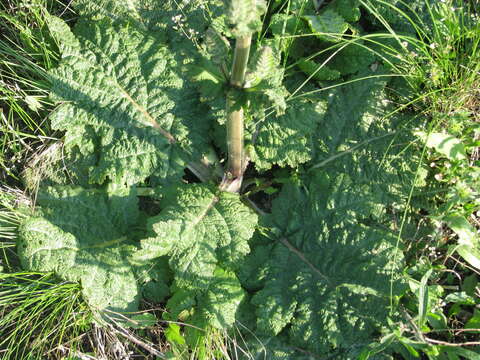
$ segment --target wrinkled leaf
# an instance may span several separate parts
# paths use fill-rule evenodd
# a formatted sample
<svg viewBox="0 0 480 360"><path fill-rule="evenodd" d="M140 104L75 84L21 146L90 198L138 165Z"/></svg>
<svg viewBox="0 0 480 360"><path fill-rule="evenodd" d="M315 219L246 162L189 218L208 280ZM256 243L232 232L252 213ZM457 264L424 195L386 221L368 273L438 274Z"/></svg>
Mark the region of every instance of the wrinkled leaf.
<svg viewBox="0 0 480 360"><path fill-rule="evenodd" d="M269 218L270 226L276 228L273 232L273 247L260 272L265 278L261 281L265 286L251 298L257 313L257 333L274 335L281 334L287 335L291 345L305 349L315 354L323 354L332 348L342 348L367 340L377 326L386 321L391 276L401 264L402 255L394 246L394 238L381 229L361 224L360 218L374 212L372 189L360 188L347 176L339 174L330 176L318 173L306 182L305 192L295 184L287 185L273 205L273 212Z"/></svg>
<svg viewBox="0 0 480 360"><path fill-rule="evenodd" d="M240 202L238 195L218 191L208 185L193 184L175 187L170 196L166 196L163 202L164 208L160 214L149 219L152 237L141 241L142 250L133 255L137 261L144 261L165 255L170 255L170 265L175 275L176 283L183 287L207 288L212 280L214 271L217 265L230 269L235 269L240 261L249 251L248 241L253 234L257 217L252 211Z"/></svg>
<svg viewBox="0 0 480 360"><path fill-rule="evenodd" d="M257 169L262 170L268 169L275 164L294 167L311 160L314 149L318 126L325 115L326 109L326 103L319 100L317 104L306 101L298 101L289 107L284 115L278 116L271 116L267 118L259 124L254 146L249 154Z"/></svg>
<svg viewBox="0 0 480 360"><path fill-rule="evenodd" d="M42 209L37 217L28 218L21 226L19 232L18 253L24 269L33 271L54 272L61 278L68 281L77 281L81 282L83 296L94 311L105 315L105 310L122 312L138 310L139 291L133 267L128 260L129 253L135 248L129 237L129 231L138 217L137 199L134 192L125 191L115 194L109 194L99 190L87 190L75 187L57 187L48 189L39 195L38 202Z"/></svg>
<svg viewBox="0 0 480 360"><path fill-rule="evenodd" d="M108 179L118 183L135 184L152 175L160 179L181 178L185 164L191 156L198 157L206 148L208 121L204 122L204 112L194 89L179 71L179 64L160 40L136 29L132 26L114 25L107 19L95 22L79 21L73 33L58 18L50 18L50 26L60 40L62 59L58 68L51 73L53 99L62 103L51 118L54 129L65 130L65 151L70 152L78 149L83 156L96 156L96 163L89 168L90 182L101 183Z"/></svg>

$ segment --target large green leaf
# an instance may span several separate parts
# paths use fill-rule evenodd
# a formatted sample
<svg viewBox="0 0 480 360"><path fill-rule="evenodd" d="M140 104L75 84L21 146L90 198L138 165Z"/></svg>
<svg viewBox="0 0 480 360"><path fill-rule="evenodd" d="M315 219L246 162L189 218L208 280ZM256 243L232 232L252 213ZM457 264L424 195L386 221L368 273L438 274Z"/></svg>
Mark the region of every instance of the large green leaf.
<svg viewBox="0 0 480 360"><path fill-rule="evenodd" d="M40 209L37 216L29 218L21 225L19 233L18 252L22 265L26 270L46 272L52 271L64 280L81 282L83 295L93 310L108 315L105 311L138 311L139 291L133 268L127 260L130 252L135 248L129 236L131 228L138 218L137 198L133 190L118 190L110 194L99 190L87 190L76 187L52 187L39 194L38 202Z"/></svg>
<svg viewBox="0 0 480 360"><path fill-rule="evenodd" d="M133 256L138 261L143 261L164 255L170 255L170 265L175 275L176 284L181 287L188 288L208 288L213 278L213 274L217 266L227 269L235 270L243 258L249 251L248 241L254 233L257 217L249 208L242 204L237 194L222 192L208 185L179 185L166 195L162 202L163 208L160 214L149 219L149 227L153 236L141 241L142 249Z"/></svg>
<svg viewBox="0 0 480 360"><path fill-rule="evenodd" d="M416 34L416 30L420 28L427 29L433 29L430 9L438 2L434 0L411 0L407 2L400 0L394 0L387 2L373 0L363 1L363 6L366 10L366 19L370 19L372 23L383 30L386 24L398 33L411 33Z"/></svg>
<svg viewBox="0 0 480 360"><path fill-rule="evenodd" d="M313 79L318 81L333 80L339 79L341 75L340 71L330 69L328 66L322 63L318 63L312 60L305 58L298 63L298 67L307 75Z"/></svg>
<svg viewBox="0 0 480 360"><path fill-rule="evenodd" d="M217 268L214 272L214 276L206 289L202 291L198 291L194 292L188 289L178 288L174 287L174 294L167 303L168 314L164 314L166 318L174 321L178 319L185 321L192 325L202 328L206 326L211 326L220 329L224 329L233 325L236 320L236 313L240 303L245 295L239 281L233 272ZM195 331L191 328L190 331Z"/></svg>
<svg viewBox="0 0 480 360"><path fill-rule="evenodd" d="M299 348L322 356L333 349L348 349L368 342L375 331L384 324L387 318L391 283L395 294L402 257L401 251L395 247L395 236L389 230L373 224L367 225L370 214L378 212L373 188L356 184L348 175L342 174L329 175L318 172L307 181L303 191L299 184L288 184L273 205L272 213L269 218L274 244L265 260L264 270L259 272L263 278L264 287L254 295L252 302L257 309L257 332L271 335L284 334L292 347Z"/></svg>
<svg viewBox="0 0 480 360"><path fill-rule="evenodd" d="M160 11L160 2L155 1L133 0L120 1L112 0L100 0L96 1L88 0L75 0L72 2L75 9L81 16L88 17L101 17L105 16L117 20L122 21L133 20L145 25L145 27L149 27L150 23Z"/></svg>
<svg viewBox="0 0 480 360"><path fill-rule="evenodd" d="M390 204L394 201L398 203L404 200L414 183L420 160L410 144L415 139L410 130L409 122L412 118L405 115L394 114L394 109L386 98L385 89L387 82L380 71L376 73L369 71L360 74L352 78L352 82L332 90L328 95L328 110L319 127L315 156L311 169L322 169L326 171L337 171L349 174L356 182L378 187L377 195L386 204ZM414 185L420 185L426 173L421 167Z"/></svg>
<svg viewBox="0 0 480 360"><path fill-rule="evenodd" d="M97 22L79 20L73 33L59 19L50 18L50 27L59 39L62 59L58 68L51 73L53 99L62 103L51 118L53 128L66 131L65 140L67 152L77 149L85 156L96 155L97 163L89 168L90 182L103 183L107 178L115 182L131 184L139 182L152 175L159 179L178 178L182 176L186 161L201 156L208 140L208 121L205 117L205 108L200 104L196 92L183 77L180 62L173 57L167 47L158 39L128 25L114 25L107 18ZM195 147L195 156L191 155Z"/></svg>
<svg viewBox="0 0 480 360"><path fill-rule="evenodd" d="M478 234L475 229L464 216L454 214L447 216L443 219L447 224L455 233L458 237L458 244L455 249L463 258L466 261L471 265L480 270L480 242L478 236Z"/></svg>
<svg viewBox="0 0 480 360"><path fill-rule="evenodd" d="M136 263L147 262L159 256L168 255L170 266L174 274L173 295L167 304L170 320L182 320L201 328L208 326L224 328L234 324L236 311L243 297L244 293L234 272L240 265L246 254L250 251L248 241L253 234L257 219L256 215L247 207L241 203L237 194L226 193L207 185L180 185L167 192L162 202L163 209L159 215L149 219L149 227L153 237L141 240L141 249L131 256ZM192 337L197 338L200 334Z"/></svg>
<svg viewBox="0 0 480 360"><path fill-rule="evenodd" d="M450 160L455 161L464 160L468 159L466 152L465 147L462 141L454 136L449 134L441 133L436 132L428 133L421 131L415 133L425 142L426 146L434 149L441 154Z"/></svg>
<svg viewBox="0 0 480 360"><path fill-rule="evenodd" d="M335 11L343 17L346 21L351 22L355 22L359 20L360 16L360 7L359 9L360 1L358 0L334 0L328 4L328 8L330 8Z"/></svg>
<svg viewBox="0 0 480 360"><path fill-rule="evenodd" d="M251 302L255 306L257 316L256 333L264 336L273 347L265 345L272 358L301 358L305 352L321 356L328 354L343 359L355 359L361 349L370 343L389 315L389 306L401 284L399 277L402 264L402 252L396 245L397 235L387 209L404 206L408 192L414 184L417 159L405 145L410 137L402 117L389 117L391 106L384 100L386 81L367 73L351 79L351 83L336 88L328 94L328 108L316 131L312 165L306 165L307 171L300 179L285 185L280 195L272 204L272 213L266 217L264 233L268 235L270 242L263 237L257 238L253 253L247 257L245 264L252 267L251 271L240 270L238 274L247 288L255 293Z"/></svg>
<svg viewBox="0 0 480 360"><path fill-rule="evenodd" d="M361 71L365 71L368 67L371 64L376 60L373 52L369 50L370 44L361 40L357 40L348 44L342 44L342 49L339 51L334 48L335 55L327 63L328 67L339 72L343 75L355 74ZM325 61L331 56L331 52L329 52L320 58L321 62Z"/></svg>
<svg viewBox="0 0 480 360"><path fill-rule="evenodd" d="M305 12L313 13L315 12L317 7L316 5L317 3L313 1L305 0L293 0L290 2L290 6L291 10L300 14L307 13Z"/></svg>
<svg viewBox="0 0 480 360"><path fill-rule="evenodd" d="M384 134L389 129L385 127L385 120L381 119L385 115L384 98L384 91L387 81L381 78L360 79L363 77L359 76L354 78L352 83L343 85L332 90L328 94L329 103L327 113L321 125L323 135L318 137L319 153L317 159L324 159L340 151L345 150L361 141ZM367 77L381 75L369 72L361 74Z"/></svg>

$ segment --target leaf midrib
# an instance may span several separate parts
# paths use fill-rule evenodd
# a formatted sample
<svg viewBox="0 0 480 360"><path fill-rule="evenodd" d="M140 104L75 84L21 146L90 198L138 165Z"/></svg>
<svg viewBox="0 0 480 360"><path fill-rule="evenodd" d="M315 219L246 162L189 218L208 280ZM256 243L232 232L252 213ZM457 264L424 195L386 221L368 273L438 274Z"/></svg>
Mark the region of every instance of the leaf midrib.
<svg viewBox="0 0 480 360"><path fill-rule="evenodd" d="M124 98L126 98L135 109L143 115L154 128L158 131L172 144L177 142L174 136L170 133L161 127L151 114L131 96L118 82L118 77L116 76L116 72L114 72L114 76L112 76L112 79L122 94ZM105 60L111 64L113 70L115 71L116 67L109 57L100 46L93 42L89 39L84 39L87 41L96 49L100 52ZM104 70L102 66L102 71L106 76L110 76ZM144 79L146 84L148 82Z"/></svg>

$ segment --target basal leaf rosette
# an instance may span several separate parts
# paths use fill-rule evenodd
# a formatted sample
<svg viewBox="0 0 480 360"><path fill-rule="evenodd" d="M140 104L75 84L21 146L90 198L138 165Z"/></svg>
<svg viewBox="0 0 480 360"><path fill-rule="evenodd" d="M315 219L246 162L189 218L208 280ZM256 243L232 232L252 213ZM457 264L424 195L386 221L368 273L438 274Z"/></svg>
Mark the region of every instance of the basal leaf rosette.
<svg viewBox="0 0 480 360"><path fill-rule="evenodd" d="M264 336L278 336L292 348L296 348L319 356L368 343L375 332L385 324L389 311L391 280L395 294L398 283L398 272L401 268L402 254L395 246L395 236L384 228L368 223L369 215L378 211L373 194L374 189L357 184L346 174L329 175L317 172L307 183L286 185L278 198L274 201L272 213L269 217L273 243L259 248L261 253L254 255L259 263L265 263L258 272L260 276L256 282L250 278L250 283L263 284L250 301L255 306L257 318L256 331Z"/></svg>
<svg viewBox="0 0 480 360"><path fill-rule="evenodd" d="M123 189L108 193L101 190L90 190L69 186L45 188L38 196L38 208L36 216L29 218L20 226L17 248L23 268L30 271L53 272L62 279L69 281L77 281L81 283L84 298L100 319L106 316L115 317L112 312L130 312L138 310L139 298L139 289L135 275L135 267L130 264L128 257L135 247L129 236L132 226L136 223L138 216L137 196L133 190Z"/></svg>
<svg viewBox="0 0 480 360"><path fill-rule="evenodd" d="M173 314L179 314L174 309L196 308L195 314L208 314L209 324L216 327L231 325L234 319L233 314L243 295L243 291L233 271L237 269L245 255L250 251L248 240L252 237L258 217L240 201L238 194L222 192L207 184L178 185L166 193L161 203L163 209L160 214L149 219L148 224L152 237L141 240L141 249L132 256L133 261L142 263L164 255L169 255L169 263L174 275L173 297L169 302L169 307ZM228 317L220 308L228 312ZM180 297L180 303L185 305L178 305Z"/></svg>
<svg viewBox="0 0 480 360"><path fill-rule="evenodd" d="M58 40L62 56L58 68L51 72L52 96L60 105L51 118L53 128L65 131L65 147L67 152L78 150L85 157L94 155L97 162L88 169L90 183L102 183L108 179L116 183L134 184L152 176L163 181L180 178L188 161L199 158L206 150L208 139L208 120L205 116L205 108L199 101L196 92L184 78L181 68L181 59L175 59L171 52L159 38L148 34L132 25L113 24L111 20L87 21L80 19L73 32L59 19L51 17L49 21L50 27Z"/></svg>

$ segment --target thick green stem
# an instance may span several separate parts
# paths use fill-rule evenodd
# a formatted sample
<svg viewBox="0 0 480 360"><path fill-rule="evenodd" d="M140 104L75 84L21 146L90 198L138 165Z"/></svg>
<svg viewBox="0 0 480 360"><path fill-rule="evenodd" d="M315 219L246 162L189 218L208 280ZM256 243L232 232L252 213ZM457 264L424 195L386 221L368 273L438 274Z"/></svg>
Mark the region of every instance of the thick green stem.
<svg viewBox="0 0 480 360"><path fill-rule="evenodd" d="M241 178L245 168L244 143L244 116L243 109L238 109L232 110L233 106L233 100L227 97L227 136L228 158L228 170L231 176L235 178ZM236 44L232 69L230 84L235 87L239 88L243 88L251 44L251 35L236 39Z"/></svg>
<svg viewBox="0 0 480 360"><path fill-rule="evenodd" d="M234 87L242 88L244 84L251 44L252 37L251 35L243 37L236 39L236 44L233 63L231 78L230 82Z"/></svg>
<svg viewBox="0 0 480 360"><path fill-rule="evenodd" d="M227 125L227 141L229 165L229 174L235 178L241 177L243 173L244 167L244 122L243 120L244 116L243 109L241 108L237 110L230 110L233 105L231 99L227 99L227 110L228 114Z"/></svg>

